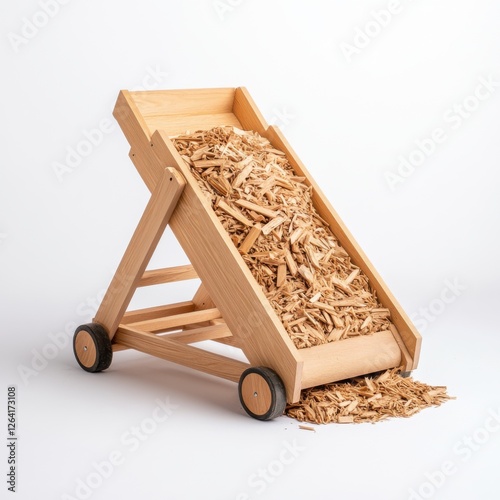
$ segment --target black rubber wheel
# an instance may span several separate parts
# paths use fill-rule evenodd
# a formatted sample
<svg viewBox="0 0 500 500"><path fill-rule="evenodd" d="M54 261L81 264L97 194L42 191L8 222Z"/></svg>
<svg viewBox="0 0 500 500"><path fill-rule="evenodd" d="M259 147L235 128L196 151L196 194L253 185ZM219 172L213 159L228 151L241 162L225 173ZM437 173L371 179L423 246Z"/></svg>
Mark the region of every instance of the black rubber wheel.
<svg viewBox="0 0 500 500"><path fill-rule="evenodd" d="M281 379L276 372L269 368L263 367L251 367L244 371L241 376L238 386L238 392L240 401L247 414L256 419L264 421L271 420L283 414L286 406L286 393L284 385Z"/></svg>
<svg viewBox="0 0 500 500"><path fill-rule="evenodd" d="M412 376L412 371L403 371L405 372L400 372L400 376L404 378L407 378Z"/></svg>
<svg viewBox="0 0 500 500"><path fill-rule="evenodd" d="M105 328L99 324L93 323L80 325L76 330L73 339L73 348L75 357L78 363L83 370L94 373L103 371L109 367L111 363L113 354L111 341Z"/></svg>

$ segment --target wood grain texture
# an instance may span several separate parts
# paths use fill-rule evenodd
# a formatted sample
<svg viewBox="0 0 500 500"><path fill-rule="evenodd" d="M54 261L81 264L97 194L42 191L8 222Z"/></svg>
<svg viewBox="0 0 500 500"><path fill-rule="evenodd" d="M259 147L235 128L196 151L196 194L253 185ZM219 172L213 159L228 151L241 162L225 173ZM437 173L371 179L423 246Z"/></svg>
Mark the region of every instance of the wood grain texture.
<svg viewBox="0 0 500 500"><path fill-rule="evenodd" d="M168 336L162 337L149 333L136 330L129 327L123 328L120 327L116 334L116 342L121 345L170 361L213 375L224 378L231 381L238 382L243 371L250 366L246 363L231 359L224 356L206 351L168 338Z"/></svg>
<svg viewBox="0 0 500 500"><path fill-rule="evenodd" d="M232 111L241 124L241 128L245 130L252 130L257 132L262 135L264 135L268 127L267 123L263 116L255 104L247 89L243 87L240 87L235 89Z"/></svg>
<svg viewBox="0 0 500 500"><path fill-rule="evenodd" d="M183 265L174 267L145 271L138 284L139 287L183 281L197 278L198 276L192 265Z"/></svg>
<svg viewBox="0 0 500 500"><path fill-rule="evenodd" d="M82 330L78 332L75 341L75 352L79 361L86 367L89 368L93 366L96 360L97 353L96 352L96 347L94 341L92 337L87 331Z"/></svg>
<svg viewBox="0 0 500 500"><path fill-rule="evenodd" d="M272 395L270 387L264 378L260 375L256 373L249 373L244 379L241 386L241 395L248 409L253 413L257 415L263 415L270 409L272 401Z"/></svg>
<svg viewBox="0 0 500 500"><path fill-rule="evenodd" d="M146 320L160 318L177 314L190 312L195 310L195 305L191 300L182 302L159 306L150 307L132 311L127 311L124 315L121 323L127 324Z"/></svg>
<svg viewBox="0 0 500 500"><path fill-rule="evenodd" d="M133 100L141 116L146 119L152 116L198 115L209 115L221 113L232 113L235 90L234 88L211 88L209 89L191 89L169 90L135 91L130 92L130 95Z"/></svg>
<svg viewBox="0 0 500 500"><path fill-rule="evenodd" d="M304 363L302 382L302 389L367 374L378 371L400 366L401 358L401 351L391 332L386 331L375 333L369 336L361 336L299 350L300 355Z"/></svg>
<svg viewBox="0 0 500 500"><path fill-rule="evenodd" d="M150 319L133 323L129 323L128 326L132 328L153 333L166 331L168 329L181 327L187 325L201 323L216 319L221 318L221 312L215 308L213 309L209 309L174 315L171 315L164 318Z"/></svg>

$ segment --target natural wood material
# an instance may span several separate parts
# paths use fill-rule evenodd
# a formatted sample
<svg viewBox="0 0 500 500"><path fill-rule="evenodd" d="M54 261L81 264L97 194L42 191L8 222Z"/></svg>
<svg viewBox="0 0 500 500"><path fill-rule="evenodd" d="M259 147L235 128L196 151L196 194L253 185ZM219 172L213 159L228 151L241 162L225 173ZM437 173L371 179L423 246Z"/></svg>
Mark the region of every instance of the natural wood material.
<svg viewBox="0 0 500 500"><path fill-rule="evenodd" d="M304 367L302 381L302 388L306 388L321 385L331 381L347 379L360 374L366 374L401 366L401 351L390 331L375 332L371 335L354 337L344 340L316 346L306 349L302 349L300 353L304 362Z"/></svg>
<svg viewBox="0 0 500 500"><path fill-rule="evenodd" d="M348 381L336 383L304 390L298 403L288 405L286 411L287 415L298 420L321 424L334 422L343 423L377 422L390 417L409 417L422 410L431 406L438 406L450 399L454 399L447 395L446 387L435 387L416 381L412 377L404 378L399 375L397 369L392 369L374 377L359 377Z"/></svg>
<svg viewBox="0 0 500 500"><path fill-rule="evenodd" d="M88 332L81 330L78 334L75 340L75 350L79 360L82 364L88 368L93 366L96 360L96 349L94 341L90 334Z"/></svg>
<svg viewBox="0 0 500 500"><path fill-rule="evenodd" d="M272 397L271 390L269 386L262 376L256 373L251 373L243 380L241 390L242 396L247 406L253 413L258 415L266 413L270 406Z"/></svg>
<svg viewBox="0 0 500 500"><path fill-rule="evenodd" d="M165 331L169 329L203 322L221 318L221 315L218 309L214 308L215 309L210 309L195 311L187 313L174 315L170 315L164 318L149 319L128 324L129 327L142 330L153 333Z"/></svg>
<svg viewBox="0 0 500 500"><path fill-rule="evenodd" d="M183 265L185 266L180 266L169 268L150 270L145 271L138 284L139 287L175 282L186 280L194 279L198 277L196 272L191 265Z"/></svg>
<svg viewBox="0 0 500 500"><path fill-rule="evenodd" d="M245 88L165 91L121 92L114 113L131 146L130 157L154 198L166 166L175 168L187 183L168 223L193 266L139 272L126 287L144 286L198 276L202 282L192 301L122 313L115 300L108 302L115 311L120 325L113 349L137 348L196 369L206 368L215 374L215 359L186 344L209 339L241 348L252 366L269 367L284 381L288 403L298 402L303 387L399 364L407 371L415 368L420 347L420 338L406 316L278 129L267 124ZM230 140L225 142L222 132L214 148L199 141L214 127L231 132ZM332 261L337 265L332 274L324 273ZM182 148L178 151L170 139L173 135ZM137 239L136 246L147 247L149 243ZM228 225L236 226L234 233L227 233ZM258 263L260 278L254 278ZM237 371L232 364L232 381ZM190 315L205 310L202 316ZM349 420L351 416L343 415L339 418Z"/></svg>
<svg viewBox="0 0 500 500"><path fill-rule="evenodd" d="M195 369L232 381L238 382L243 371L249 367L248 364L216 354L164 337L157 336L151 333L140 331L129 327L125 328L120 327L117 331L115 341L129 348L133 348L139 351Z"/></svg>
<svg viewBox="0 0 500 500"><path fill-rule="evenodd" d="M311 189L304 177L298 177L285 155L257 133L247 132L231 127L219 127L211 130L182 135L174 139L175 146L192 172L223 225L284 325L297 348L305 348L388 330L391 326L390 311L380 304L363 271L352 263L349 256L314 207ZM377 369L395 366L386 364Z"/></svg>

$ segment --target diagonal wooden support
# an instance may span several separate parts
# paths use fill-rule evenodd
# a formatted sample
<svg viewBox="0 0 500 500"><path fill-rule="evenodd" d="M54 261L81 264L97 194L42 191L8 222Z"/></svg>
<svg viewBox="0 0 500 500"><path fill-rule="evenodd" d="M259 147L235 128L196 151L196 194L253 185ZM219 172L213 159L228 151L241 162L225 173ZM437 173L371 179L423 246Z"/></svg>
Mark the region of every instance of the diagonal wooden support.
<svg viewBox="0 0 500 500"><path fill-rule="evenodd" d="M171 168L166 168L161 178L157 184L113 278L99 309L93 321L105 327L112 340L134 293L139 284L148 263L164 231L180 197L185 185L185 180L179 172Z"/></svg>

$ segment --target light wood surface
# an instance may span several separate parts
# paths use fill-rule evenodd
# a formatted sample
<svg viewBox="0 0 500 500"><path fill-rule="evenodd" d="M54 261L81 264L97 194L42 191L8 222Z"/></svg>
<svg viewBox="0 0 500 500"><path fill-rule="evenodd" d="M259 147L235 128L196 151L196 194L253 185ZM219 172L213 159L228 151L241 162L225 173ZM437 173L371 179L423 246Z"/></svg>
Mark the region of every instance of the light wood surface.
<svg viewBox="0 0 500 500"><path fill-rule="evenodd" d="M141 116L147 119L152 116L164 116L191 115L198 116L232 112L235 90L234 88L211 88L207 89L189 89L169 90L133 91L129 93Z"/></svg>
<svg viewBox="0 0 500 500"><path fill-rule="evenodd" d="M170 361L235 382L238 382L242 373L245 369L250 368L248 364L200 349L168 338L168 336L163 337L157 336L151 333L135 330L129 327L123 328L119 327L116 336L116 342L130 348Z"/></svg>
<svg viewBox="0 0 500 500"><path fill-rule="evenodd" d="M131 323L127 324L132 328L154 333L157 332L161 332L173 328L209 321L214 319L221 318L221 312L215 308L214 309L200 310L187 313L167 316L166 318L150 319L138 322Z"/></svg>
<svg viewBox="0 0 500 500"><path fill-rule="evenodd" d="M268 127L268 125L246 88L240 87L235 89L232 111L241 124L242 129L255 131L262 135L264 135Z"/></svg>
<svg viewBox="0 0 500 500"><path fill-rule="evenodd" d="M127 248L93 321L104 326L112 339L136 289L139 282L176 205L185 185L184 179L177 171L167 168L153 193Z"/></svg>
<svg viewBox="0 0 500 500"><path fill-rule="evenodd" d="M368 336L360 336L300 350L300 355L304 363L302 382L302 389L307 388L391 368L400 366L401 354L399 347L391 332L385 331Z"/></svg>
<svg viewBox="0 0 500 500"><path fill-rule="evenodd" d="M256 373L249 373L244 379L241 386L241 394L247 408L253 413L257 415L264 415L270 408L272 401L272 395L270 387L264 378L260 375Z"/></svg>
<svg viewBox="0 0 500 500"><path fill-rule="evenodd" d="M157 306L131 311L126 312L123 317L121 323L127 324L152 319L156 319L178 314L190 312L195 310L195 304L191 301L186 301L182 302L167 305Z"/></svg>
<svg viewBox="0 0 500 500"><path fill-rule="evenodd" d="M186 280L194 279L198 277L196 272L191 265L184 265L175 267L152 270L146 270L140 279L138 285L140 287L175 282Z"/></svg>
<svg viewBox="0 0 500 500"><path fill-rule="evenodd" d="M80 330L77 335L75 341L75 349L77 357L81 364L88 368L92 367L96 360L96 347L93 339L91 335L86 331Z"/></svg>

